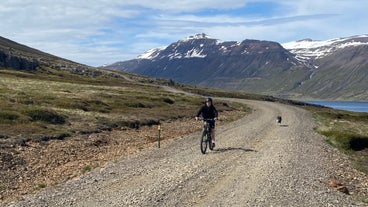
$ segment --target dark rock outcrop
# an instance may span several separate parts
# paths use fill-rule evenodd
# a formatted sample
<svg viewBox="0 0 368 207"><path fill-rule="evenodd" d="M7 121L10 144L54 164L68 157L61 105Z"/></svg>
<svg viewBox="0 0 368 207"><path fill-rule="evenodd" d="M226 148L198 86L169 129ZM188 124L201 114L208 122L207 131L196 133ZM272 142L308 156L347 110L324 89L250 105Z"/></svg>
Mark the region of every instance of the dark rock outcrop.
<svg viewBox="0 0 368 207"><path fill-rule="evenodd" d="M12 68L18 70L36 70L36 69L39 65L38 61L36 60L27 60L27 59L16 56L14 56L8 53L1 51L0 52L0 67L8 68Z"/></svg>

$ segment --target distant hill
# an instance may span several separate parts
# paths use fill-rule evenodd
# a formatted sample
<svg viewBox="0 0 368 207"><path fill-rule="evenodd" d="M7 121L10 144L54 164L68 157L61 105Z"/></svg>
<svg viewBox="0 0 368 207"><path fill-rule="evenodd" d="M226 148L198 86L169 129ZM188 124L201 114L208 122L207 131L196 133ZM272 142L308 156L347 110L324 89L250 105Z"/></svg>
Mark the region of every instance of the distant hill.
<svg viewBox="0 0 368 207"><path fill-rule="evenodd" d="M0 67L5 68L9 68L17 70L28 70L32 71L37 70L46 70L50 69L63 70L72 72L76 74L85 75L96 76L104 74L114 75L114 73L102 70L81 64L65 59L55 56L13 41L2 37L0 37Z"/></svg>
<svg viewBox="0 0 368 207"><path fill-rule="evenodd" d="M38 61L33 54L40 51L34 50L25 46L4 38L0 37L0 67L11 68L13 68L19 70L34 70L39 66L39 62ZM25 52L19 52L22 51L29 51L29 53Z"/></svg>
<svg viewBox="0 0 368 207"><path fill-rule="evenodd" d="M8 39L1 37L0 38L0 53L2 57L6 57L4 60L4 58L0 60L1 62L0 61L1 66L9 67L13 66L10 64L9 66L9 61L13 58L21 60L36 63L37 67L41 64L48 65L52 62L53 64L51 65L55 66L59 64L61 65L63 64L67 65L68 64L72 64L77 65L77 63L64 59L55 56L24 45L18 43ZM26 69L21 67L20 67L19 69ZM18 69L16 68L16 67L14 69Z"/></svg>
<svg viewBox="0 0 368 207"><path fill-rule="evenodd" d="M240 90L255 93L278 96L285 98L308 99L329 99L364 100L368 99L368 72L367 62L368 48L368 36L364 35L321 41L315 41L308 39L282 44L276 42L253 40L223 42L203 34L198 34L176 42L166 47L152 49L132 60L118 62L104 67L155 77L169 78L179 82L205 86Z"/></svg>

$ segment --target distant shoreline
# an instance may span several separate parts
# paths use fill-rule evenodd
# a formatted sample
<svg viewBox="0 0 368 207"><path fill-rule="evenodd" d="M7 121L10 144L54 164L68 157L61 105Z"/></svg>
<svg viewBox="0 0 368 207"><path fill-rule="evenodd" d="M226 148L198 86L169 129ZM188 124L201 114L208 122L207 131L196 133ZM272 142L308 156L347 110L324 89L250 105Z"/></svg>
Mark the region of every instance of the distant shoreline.
<svg viewBox="0 0 368 207"><path fill-rule="evenodd" d="M336 109L351 111L356 112L368 112L368 102L364 101L360 102L361 101L303 101L307 103L320 105L333 108Z"/></svg>

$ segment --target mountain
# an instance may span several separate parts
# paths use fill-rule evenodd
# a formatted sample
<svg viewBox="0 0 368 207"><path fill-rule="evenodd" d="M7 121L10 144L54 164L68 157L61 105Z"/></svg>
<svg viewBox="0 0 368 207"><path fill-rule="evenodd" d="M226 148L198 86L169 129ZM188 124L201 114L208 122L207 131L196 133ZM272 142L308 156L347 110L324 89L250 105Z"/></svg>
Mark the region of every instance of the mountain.
<svg viewBox="0 0 368 207"><path fill-rule="evenodd" d="M303 96L314 98L352 100L367 100L368 96L367 92L368 86L368 35L358 35L350 37L332 39L324 41L320 41L304 40L283 44L284 47L294 54L295 54L297 59L314 68L309 80L304 82L302 86L293 91L295 96L299 97L305 95Z"/></svg>
<svg viewBox="0 0 368 207"><path fill-rule="evenodd" d="M322 41L315 41L311 39L307 39L286 43L282 44L283 47L287 49L294 54L296 54L298 59L303 60L314 60L321 59L327 56L331 55L339 50L346 48L351 47L363 46L368 45L368 35L358 35L354 36L345 38L339 38Z"/></svg>
<svg viewBox="0 0 368 207"><path fill-rule="evenodd" d="M240 42L231 41L226 43L203 34L199 34L171 44L168 47L153 49L147 52L130 61L119 62L106 66L108 68L126 71L154 77L169 78L182 83L230 89L245 90L257 93L262 93L266 90L271 93L281 93L284 91L292 90L295 86L295 81L290 81L289 77L292 76L299 82L304 80L309 73L309 69L278 43L269 41L247 40Z"/></svg>
<svg viewBox="0 0 368 207"><path fill-rule="evenodd" d="M307 99L327 99L364 100L368 99L367 85L368 79L367 63L368 45L368 36L364 35L333 39L324 41L315 41L308 39L281 44L276 42L255 40L245 40L241 42L232 41L224 42L204 34L198 34L171 44L166 47L152 49L132 60L118 62L104 67L155 77L168 78L183 83L213 87L241 90L254 93L278 96L286 98Z"/></svg>

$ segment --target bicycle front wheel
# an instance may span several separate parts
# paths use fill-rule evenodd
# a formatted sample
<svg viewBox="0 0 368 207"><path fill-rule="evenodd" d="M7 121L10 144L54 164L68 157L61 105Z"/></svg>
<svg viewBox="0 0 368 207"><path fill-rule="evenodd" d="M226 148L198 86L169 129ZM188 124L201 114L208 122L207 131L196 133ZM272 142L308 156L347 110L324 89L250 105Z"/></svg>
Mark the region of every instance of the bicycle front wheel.
<svg viewBox="0 0 368 207"><path fill-rule="evenodd" d="M207 141L207 134L205 133L203 133L201 139L200 146L202 154L205 154L206 152L208 139Z"/></svg>
<svg viewBox="0 0 368 207"><path fill-rule="evenodd" d="M208 142L209 148L212 152L213 148L214 150L212 142L212 137L210 136L208 138Z"/></svg>

